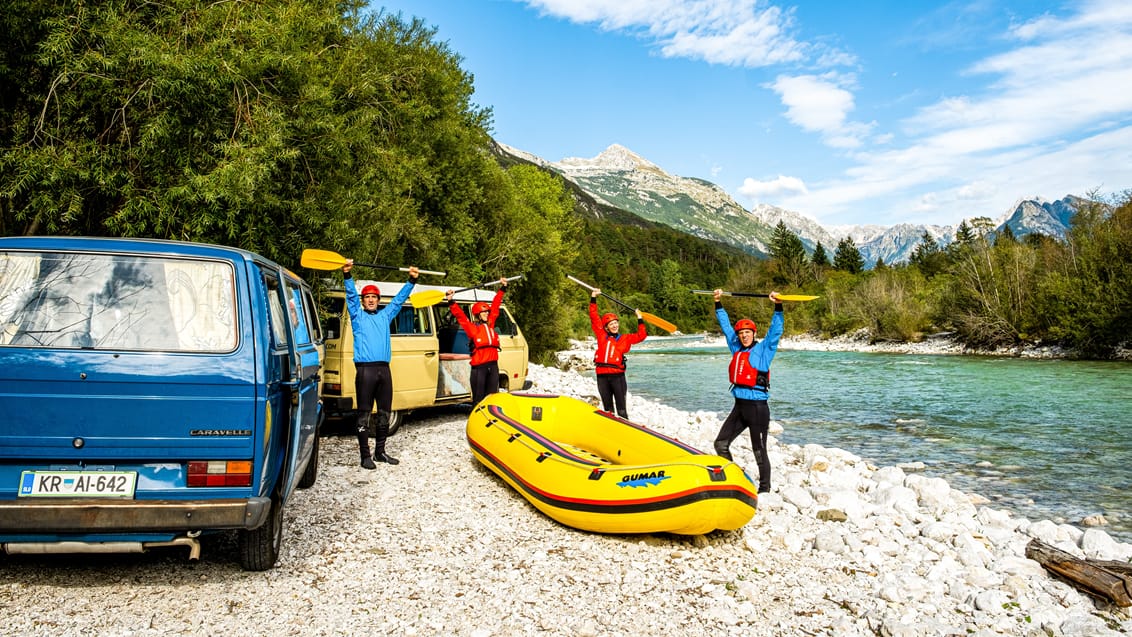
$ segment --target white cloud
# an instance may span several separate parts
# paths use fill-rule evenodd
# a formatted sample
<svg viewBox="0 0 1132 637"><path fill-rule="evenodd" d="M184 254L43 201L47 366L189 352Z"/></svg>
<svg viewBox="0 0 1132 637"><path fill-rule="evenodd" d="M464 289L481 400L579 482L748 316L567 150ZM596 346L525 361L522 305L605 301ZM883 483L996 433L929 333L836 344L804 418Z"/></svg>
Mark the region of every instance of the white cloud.
<svg viewBox="0 0 1132 637"><path fill-rule="evenodd" d="M981 179L961 186L956 190L956 198L959 200L972 200L976 201L985 199L996 194L997 190L990 182Z"/></svg>
<svg viewBox="0 0 1132 637"><path fill-rule="evenodd" d="M813 56L823 56L840 61L853 60L847 53L821 49L795 39L791 34L794 28L793 13L759 0L522 0L544 14L584 24L595 23L604 30L629 32L649 40L667 57L679 57L719 64L754 67L800 62Z"/></svg>
<svg viewBox="0 0 1132 637"><path fill-rule="evenodd" d="M780 204L824 217L859 208L888 210L894 219L933 222L960 213L994 215L1006 210L1021 193L1042 193L1053 198L1103 188L1128 188L1131 149L1119 142L1132 136L1128 115L1132 112L1132 92L1122 89L1132 85L1132 4L1121 2L1089 2L1081 13L1062 20L1047 15L1011 30L1010 35L1023 39L1015 49L979 60L965 72L972 78L989 80L966 95L946 96L901 122L906 141L904 147L883 152L857 152L842 178L810 183L810 194L794 197ZM829 127L836 125L836 108L829 106L830 115L797 121L816 129L815 121Z"/></svg>
<svg viewBox="0 0 1132 637"><path fill-rule="evenodd" d="M848 113L854 106L852 94L826 79L811 75L801 76L780 76L769 87L779 94L782 102L787 108L786 116L791 121L805 130L823 132L836 130L842 126Z"/></svg>
<svg viewBox="0 0 1132 637"><path fill-rule="evenodd" d="M629 32L651 41L664 56L701 60L710 63L754 68L771 66L804 65L823 69L851 66L857 61L850 53L818 44L800 41L794 37L794 13L759 0L522 0L545 14L583 24L595 23L604 30ZM824 75L781 75L767 87L777 93L786 108L785 118L808 132L818 133L825 144L836 149L859 148L876 124L849 121L848 115L854 108L855 76L848 74L828 73Z"/></svg>
<svg viewBox="0 0 1132 637"><path fill-rule="evenodd" d="M939 99L893 125L853 120L860 92L857 74L876 80L851 53L797 38L796 14L759 0L520 0L548 15L642 38L666 56L753 68L783 66L783 71L767 86L782 102L784 118L851 162L839 175L820 179L781 176L768 182L748 177L737 191L746 198L779 197L775 203L815 217L835 217L855 211L884 211L892 220L933 222L959 211L990 215L1012 204L1019 193L1078 194L1104 187L1128 189L1132 152L1126 144L1132 136L1132 77L1132 4L1124 0L1087 0L1071 6L1072 15L1046 14L998 33L997 41L1014 47L976 61L955 74L971 88ZM994 39L976 6L960 20L943 20L949 13L930 12L925 18L956 26L954 38Z"/></svg>
<svg viewBox="0 0 1132 637"><path fill-rule="evenodd" d="M785 195L806 194L807 190L804 183L801 179L779 175L776 179L769 181L760 181L750 178L745 178L738 191L745 196L757 199L773 198Z"/></svg>
<svg viewBox="0 0 1132 637"><path fill-rule="evenodd" d="M824 142L831 147L841 149L859 148L876 124L849 121L848 116L855 106L854 95L844 87L855 83L854 75L828 73L822 76L810 75L791 76L781 75L768 87L780 96L780 100L787 108L785 115L788 120L806 131L820 133Z"/></svg>

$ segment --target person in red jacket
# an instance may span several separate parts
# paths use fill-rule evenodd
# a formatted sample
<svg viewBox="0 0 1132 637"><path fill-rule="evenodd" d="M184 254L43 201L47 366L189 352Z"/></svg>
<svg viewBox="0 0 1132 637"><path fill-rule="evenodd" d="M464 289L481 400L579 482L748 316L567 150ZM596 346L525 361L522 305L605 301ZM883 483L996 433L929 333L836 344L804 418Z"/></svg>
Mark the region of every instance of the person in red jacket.
<svg viewBox="0 0 1132 637"><path fill-rule="evenodd" d="M620 325L618 316L612 312L599 316L597 305L597 297L601 294L601 290L596 288L591 291L591 296L588 308L591 324L597 343L594 361L595 361L598 390L605 411L614 413L614 409L621 418L628 419L626 401L627 385L625 377L626 365L625 356L633 344L640 343L647 338L647 330L640 310L636 310L637 328L635 332L624 335L619 334Z"/></svg>
<svg viewBox="0 0 1132 637"><path fill-rule="evenodd" d="M472 350L471 357L471 384L473 409L487 395L497 392L499 388L499 369L498 362L500 346L499 334L495 331L494 326L499 314L501 302L508 283L507 279L503 277L490 305L485 302L477 302L472 305L471 310L474 320L469 320L454 299L454 290L447 290L446 295L450 311L469 338Z"/></svg>

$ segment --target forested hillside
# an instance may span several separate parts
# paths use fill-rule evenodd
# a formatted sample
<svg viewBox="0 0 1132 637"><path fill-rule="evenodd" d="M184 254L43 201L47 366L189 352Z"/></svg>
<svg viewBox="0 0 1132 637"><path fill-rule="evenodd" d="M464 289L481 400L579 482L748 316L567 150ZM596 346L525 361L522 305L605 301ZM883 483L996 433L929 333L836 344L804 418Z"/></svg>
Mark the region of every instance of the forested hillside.
<svg viewBox="0 0 1132 637"><path fill-rule="evenodd" d="M89 3L0 1L0 86L0 234L143 236L234 245L258 252L301 272L299 254L307 247L327 248L362 261L448 270L453 288L501 276L525 275L509 298L536 357L565 346L567 336L584 336L586 291L565 279L572 274L631 304L676 323L684 333L713 328L710 298L688 294L689 287L813 293L823 298L789 308L788 329L835 334L866 327L877 338L915 339L928 332L948 330L978 345L1052 339L1101 358L1131 338L1132 210L1126 197L1114 211L1081 213L1065 243L1028 237L1024 242L968 226L945 251L926 241L908 266L864 269L853 246L823 246L808 254L797 237L780 227L766 261L602 206L538 166L504 162L494 150L491 108L472 103L473 80L440 35L420 21L373 13L359 0ZM766 320L770 303L731 299L731 313Z"/></svg>

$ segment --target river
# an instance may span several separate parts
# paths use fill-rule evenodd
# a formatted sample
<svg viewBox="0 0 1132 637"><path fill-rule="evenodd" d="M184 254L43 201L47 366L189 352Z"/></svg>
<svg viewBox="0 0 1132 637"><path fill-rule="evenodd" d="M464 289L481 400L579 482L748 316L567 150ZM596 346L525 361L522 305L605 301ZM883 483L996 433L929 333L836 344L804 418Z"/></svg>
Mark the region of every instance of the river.
<svg viewBox="0 0 1132 637"><path fill-rule="evenodd" d="M925 475L944 478L955 488L984 496L997 507L1035 521L1041 519L1077 523L1086 515L1103 514L1110 524L1102 528L1120 542L1132 541L1132 363L939 355L884 354L780 349L771 368L771 417L783 425L780 443L803 445L811 443L848 450L880 466L922 461ZM628 381L630 392L687 411L728 411L732 404L725 375L729 354L721 341L657 338L635 346L630 354Z"/></svg>

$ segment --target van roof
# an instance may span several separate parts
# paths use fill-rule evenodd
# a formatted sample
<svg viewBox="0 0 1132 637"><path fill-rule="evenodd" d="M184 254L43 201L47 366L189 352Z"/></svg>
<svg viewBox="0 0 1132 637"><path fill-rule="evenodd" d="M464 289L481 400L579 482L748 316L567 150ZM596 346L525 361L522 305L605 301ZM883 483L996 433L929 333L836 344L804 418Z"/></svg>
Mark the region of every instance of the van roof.
<svg viewBox="0 0 1132 637"><path fill-rule="evenodd" d="M282 267L277 263L263 256L241 248L216 244L147 238L87 237L63 236L23 236L21 237L0 237L0 249L23 250L101 252L136 252L145 254L178 257L188 256L193 257L256 260L267 263L272 267ZM298 275L287 269L288 274L298 279Z"/></svg>
<svg viewBox="0 0 1132 637"><path fill-rule="evenodd" d="M397 294L405 282L394 282L365 280L359 279L354 282L359 291L367 285L377 285L383 298L391 298ZM455 299L462 302L489 301L493 298L497 285L493 287L462 291L455 293ZM444 292L450 289L459 289L466 286L461 285L443 286L438 285L416 284L411 293L433 290Z"/></svg>

